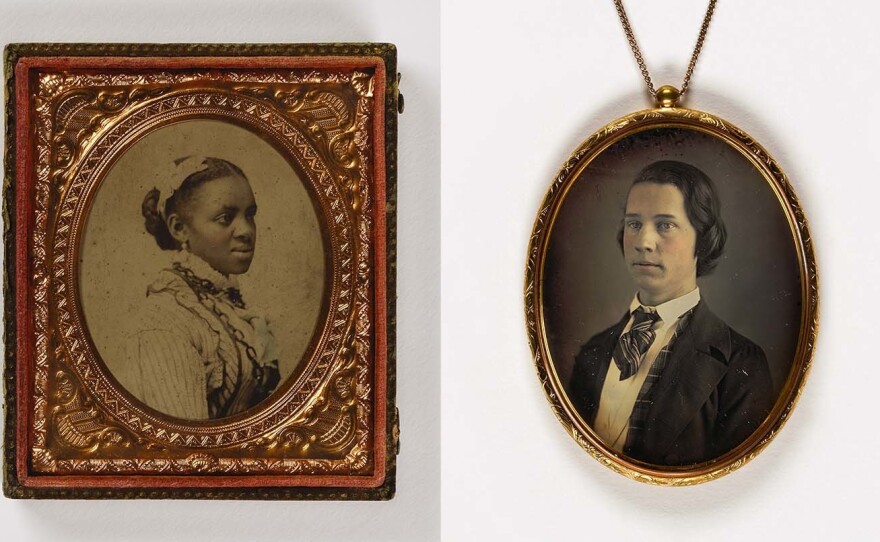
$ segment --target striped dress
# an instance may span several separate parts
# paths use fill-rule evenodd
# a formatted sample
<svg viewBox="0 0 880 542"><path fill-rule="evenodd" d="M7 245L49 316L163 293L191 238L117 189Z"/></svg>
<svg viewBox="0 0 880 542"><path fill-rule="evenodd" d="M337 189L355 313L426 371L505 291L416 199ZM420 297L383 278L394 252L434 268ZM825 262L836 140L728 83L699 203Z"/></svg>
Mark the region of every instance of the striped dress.
<svg viewBox="0 0 880 542"><path fill-rule="evenodd" d="M224 277L199 258L184 254L173 266L160 272L156 280L148 287L145 302L138 320L138 328L130 335L127 372L118 376L122 385L145 404L167 415L190 420L206 420L234 415L254 406L256 380L254 367L277 370L278 348L265 317L244 304L240 297L235 279ZM277 377L270 387L277 385Z"/></svg>

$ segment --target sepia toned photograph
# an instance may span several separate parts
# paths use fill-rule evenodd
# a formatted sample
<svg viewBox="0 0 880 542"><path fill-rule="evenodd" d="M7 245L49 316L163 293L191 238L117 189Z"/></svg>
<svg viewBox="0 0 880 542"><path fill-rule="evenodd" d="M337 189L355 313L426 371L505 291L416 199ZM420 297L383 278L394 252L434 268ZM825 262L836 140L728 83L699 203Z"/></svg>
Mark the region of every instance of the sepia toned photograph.
<svg viewBox="0 0 880 542"><path fill-rule="evenodd" d="M559 413L583 431L598 455L614 458L626 473L685 476L716 472L755 447L792 404L793 392L804 374L807 328L813 325L801 233L793 225L791 206L777 181L742 147L696 124L674 122L625 130L610 143L570 160L571 173L559 175L560 192L548 196L550 227L541 231L536 297L530 296L527 281L527 302L539 303L540 327L537 356L550 384L563 397Z"/></svg>
<svg viewBox="0 0 880 542"><path fill-rule="evenodd" d="M7 47L8 83L16 92L7 114L16 122L14 197L5 198L7 213L17 218L6 251L23 255L21 265L7 259L7 298L21 299L5 322L16 356L6 356L20 400L10 414L16 439L6 438L7 494L14 497L185 498L389 499L394 496L398 422L394 398L394 254L387 248L395 233L395 154L398 101L395 47L388 44L238 46L234 45L22 45Z"/></svg>
<svg viewBox="0 0 880 542"><path fill-rule="evenodd" d="M154 132L134 144L109 171L94 199L84 231L80 265L80 291L86 324L99 353L115 378L138 399L162 413L189 420L217 419L242 413L266 398L299 367L317 331L326 295L325 251L314 203L298 175L277 151L256 135L233 124L210 120L194 120L171 125Z"/></svg>

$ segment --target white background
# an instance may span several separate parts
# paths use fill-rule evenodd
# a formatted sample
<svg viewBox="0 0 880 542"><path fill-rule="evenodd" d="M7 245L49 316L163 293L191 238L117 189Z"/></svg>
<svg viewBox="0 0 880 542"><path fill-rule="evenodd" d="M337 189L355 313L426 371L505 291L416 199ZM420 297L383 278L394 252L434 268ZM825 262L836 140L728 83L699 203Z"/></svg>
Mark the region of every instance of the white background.
<svg viewBox="0 0 880 542"><path fill-rule="evenodd" d="M768 449L744 468L722 479L692 488L659 488L633 482L606 469L580 449L554 417L537 379L526 337L522 294L528 241L539 205L557 170L583 139L614 119L650 105L611 0L562 0L495 2L447 0L443 10L442 364L443 538L447 540L759 540L878 539L873 525L880 489L876 391L880 378L873 303L880 298L880 268L878 214L880 42L877 5L865 2L721 0L685 105L717 114L744 129L770 150L790 177L808 217L817 252L820 281L820 331L813 370L794 415ZM629 1L630 17L656 84L680 85L706 5L706 0Z"/></svg>
<svg viewBox="0 0 880 542"><path fill-rule="evenodd" d="M401 412L401 450L397 470L397 496L390 502L79 501L18 501L0 498L0 541L47 541L286 540L436 540L439 536L439 249L439 4L383 0L364 2L324 0L224 1L133 1L87 0L82 2L21 0L0 2L0 42L48 41L53 42L320 42L367 41L396 43L407 110L400 118L399 144L398 235L398 405Z"/></svg>
<svg viewBox="0 0 880 542"><path fill-rule="evenodd" d="M794 416L767 450L743 469L711 484L679 489L644 486L614 474L590 458L562 431L539 387L526 339L522 295L527 243L538 206L558 167L584 138L613 119L649 104L610 0L481 1L443 0L442 380L443 538L447 540L647 539L814 539L877 538L870 525L880 492L874 396L880 373L870 304L880 296L877 212L880 35L874 29L879 9L869 2L721 1L685 105L724 117L746 130L772 152L792 180L808 216L817 249L821 285L821 326L814 367ZM0 500L2 540L427 540L438 538L439 510L439 254L440 36L437 1L424 1L118 2L90 0L74 4L58 0L0 3L0 41L269 42L365 40L397 42L407 110L400 120L398 367L402 434L397 497L389 503L26 501ZM657 84L679 84L705 7L703 0L629 1L630 15Z"/></svg>

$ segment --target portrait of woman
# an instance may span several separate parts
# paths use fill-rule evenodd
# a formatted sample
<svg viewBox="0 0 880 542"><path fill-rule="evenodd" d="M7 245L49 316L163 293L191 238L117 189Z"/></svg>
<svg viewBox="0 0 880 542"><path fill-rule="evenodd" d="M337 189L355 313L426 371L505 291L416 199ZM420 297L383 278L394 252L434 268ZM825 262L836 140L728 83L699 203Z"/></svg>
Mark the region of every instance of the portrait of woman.
<svg viewBox="0 0 880 542"><path fill-rule="evenodd" d="M94 199L81 250L80 288L85 319L98 352L115 380L136 400L161 414L185 420L206 421L236 416L262 403L306 363L322 320L327 284L324 242L313 201L296 172L282 156L256 134L230 123L199 119L162 127L133 144L109 171Z"/></svg>
<svg viewBox="0 0 880 542"><path fill-rule="evenodd" d="M152 189L145 196L142 210L146 228L161 249L175 253L174 261L149 285L137 332L132 337L130 357L136 368L127 389L148 405L171 416L189 419L216 419L240 413L256 405L270 394L279 383L278 346L264 315L242 299L237 277L246 273L251 265L257 244L256 214L257 206L248 179L241 169L229 161L214 157L187 156L175 161L175 173L166 187Z"/></svg>

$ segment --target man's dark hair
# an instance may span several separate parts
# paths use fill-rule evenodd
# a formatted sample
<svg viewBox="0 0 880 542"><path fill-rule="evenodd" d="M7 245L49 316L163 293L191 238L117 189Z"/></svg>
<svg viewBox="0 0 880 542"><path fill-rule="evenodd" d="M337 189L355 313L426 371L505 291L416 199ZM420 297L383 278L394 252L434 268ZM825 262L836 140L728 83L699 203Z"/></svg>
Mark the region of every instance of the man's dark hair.
<svg viewBox="0 0 880 542"><path fill-rule="evenodd" d="M727 237L727 232L720 213L720 200L711 179L698 168L682 162L666 160L655 162L647 166L637 175L630 188L641 183L668 184L675 186L683 195L686 214L697 234L695 255L697 259L696 275L700 277L710 273L716 266L718 260L723 253ZM623 223L617 237L621 250L623 250Z"/></svg>

